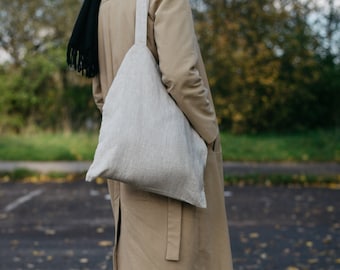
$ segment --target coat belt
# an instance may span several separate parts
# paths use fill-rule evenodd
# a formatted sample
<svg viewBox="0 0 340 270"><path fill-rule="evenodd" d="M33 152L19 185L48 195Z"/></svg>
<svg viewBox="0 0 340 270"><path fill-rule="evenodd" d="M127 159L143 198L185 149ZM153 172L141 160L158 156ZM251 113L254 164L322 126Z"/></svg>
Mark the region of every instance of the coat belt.
<svg viewBox="0 0 340 270"><path fill-rule="evenodd" d="M180 257L181 232L182 220L182 203L179 201L168 198L168 217L167 240L166 255L165 259L169 261L179 261Z"/></svg>

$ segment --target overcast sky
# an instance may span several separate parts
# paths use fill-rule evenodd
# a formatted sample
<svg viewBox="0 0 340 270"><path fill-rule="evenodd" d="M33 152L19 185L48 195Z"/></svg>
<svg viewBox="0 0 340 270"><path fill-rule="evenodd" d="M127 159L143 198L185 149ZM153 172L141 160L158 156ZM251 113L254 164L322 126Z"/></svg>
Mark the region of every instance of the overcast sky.
<svg viewBox="0 0 340 270"><path fill-rule="evenodd" d="M316 1L322 4L324 4L328 2L327 0L318 0ZM340 4L340 0L334 0L334 3L339 6Z"/></svg>
<svg viewBox="0 0 340 270"><path fill-rule="evenodd" d="M328 4L326 4L330 1L326 0L316 0L317 3L322 7L322 6L327 7L328 7ZM340 0L334 0L334 3L337 8L340 8Z"/></svg>

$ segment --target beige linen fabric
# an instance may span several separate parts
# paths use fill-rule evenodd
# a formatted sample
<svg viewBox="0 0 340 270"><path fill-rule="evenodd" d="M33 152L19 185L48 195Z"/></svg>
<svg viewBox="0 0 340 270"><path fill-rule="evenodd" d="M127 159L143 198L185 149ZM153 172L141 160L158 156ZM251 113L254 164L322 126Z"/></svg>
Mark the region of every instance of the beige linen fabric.
<svg viewBox="0 0 340 270"><path fill-rule="evenodd" d="M144 192L118 182L109 180L108 185L111 197L116 229L114 264L115 270L232 270L232 263L224 201L221 150L215 113L204 67L194 31L189 0L150 0L148 19L148 46L159 63L163 83L180 108L185 114L195 129L209 145L207 165L205 172L205 185L207 208L203 209L150 193ZM100 73L93 81L93 95L98 108L102 108L107 92L126 53L134 42L135 0L102 0L99 16L99 55Z"/></svg>

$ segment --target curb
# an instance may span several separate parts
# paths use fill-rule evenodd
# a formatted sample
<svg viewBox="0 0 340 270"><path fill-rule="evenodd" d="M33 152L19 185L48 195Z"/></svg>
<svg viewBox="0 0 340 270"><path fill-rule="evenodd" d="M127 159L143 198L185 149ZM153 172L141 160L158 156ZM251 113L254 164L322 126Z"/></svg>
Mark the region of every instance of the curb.
<svg viewBox="0 0 340 270"><path fill-rule="evenodd" d="M43 173L55 172L72 173L81 173L87 171L91 163L90 161L56 161L46 162L24 161L0 161L0 172L11 172L20 169L24 169L38 172Z"/></svg>
<svg viewBox="0 0 340 270"><path fill-rule="evenodd" d="M340 163L332 162L325 163L317 162L296 163L292 162L268 162L264 163L254 162L224 162L223 166L225 175L231 175L229 176L238 175L240 176L252 174L271 175L275 174L278 175L304 175L327 176L340 176Z"/></svg>
<svg viewBox="0 0 340 270"><path fill-rule="evenodd" d="M340 163L332 162L325 163L317 162L300 163L288 162L267 162L263 163L259 162L228 162L223 163L224 174L231 176L238 175L240 176L253 174L270 175L276 174L287 175L312 175L335 176L340 176ZM91 163L90 161L53 161L49 162L23 161L0 161L0 172L11 172L20 169L24 169L44 173L52 172L75 173L81 173L87 171Z"/></svg>

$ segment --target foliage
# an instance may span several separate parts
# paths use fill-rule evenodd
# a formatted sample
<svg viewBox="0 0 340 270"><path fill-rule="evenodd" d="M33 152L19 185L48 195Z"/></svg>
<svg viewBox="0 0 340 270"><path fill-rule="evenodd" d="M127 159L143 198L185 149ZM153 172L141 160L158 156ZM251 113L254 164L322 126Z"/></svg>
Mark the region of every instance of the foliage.
<svg viewBox="0 0 340 270"><path fill-rule="evenodd" d="M64 0L52 1L24 1L19 0L11 1L7 1L6 8L0 15L0 34L1 40L0 45L11 54L12 62L2 66L0 73L0 90L3 94L0 98L0 132L21 132L29 129L48 130L62 130L67 131L88 128L93 129L98 126L94 124L98 119L99 115L92 100L92 95L90 89L90 82L69 72L65 62L65 48L77 10L79 9L80 1L68 1ZM16 23L11 23L13 19Z"/></svg>
<svg viewBox="0 0 340 270"><path fill-rule="evenodd" d="M96 109L92 101L92 96L89 85L84 83L72 83L64 63L59 60L63 58L64 49L52 49L43 54L39 54L33 55L29 54L25 57L25 61L21 67L10 66L7 70L3 70L0 74L0 90L3 94L0 98L0 113L4 116L0 118L0 132L8 132L12 131L19 132L34 126L39 129L48 130L65 130L78 129L84 126L87 121L94 122L98 116Z"/></svg>
<svg viewBox="0 0 340 270"><path fill-rule="evenodd" d="M265 0L256 1L236 0L211 1L203 0L191 0L196 21L196 28L208 72L219 119L222 129L238 133L255 133L265 131L301 131L316 128L333 127L339 124L340 109L340 67L339 34L340 13L333 0L328 0L330 8L326 10L316 5L317 1L279 0L275 1ZM0 12L0 48L10 54L11 61L0 65L0 133L13 132L18 133L33 130L67 131L85 129L97 129L99 114L92 99L90 81L71 73L65 63L65 52L67 42L82 1L78 0L37 0L33 1L13 0L2 0L3 8ZM309 18L317 12L319 19L312 23Z"/></svg>
<svg viewBox="0 0 340 270"><path fill-rule="evenodd" d="M322 50L323 43L307 21L308 16L316 10L310 3L304 4L298 1L272 1L268 0L254 1L235 0L215 1L208 1L202 0L195 10L196 28L198 34L211 84L214 94L217 111L222 128L226 128L236 132L255 132L273 130L303 130L313 128L335 126L337 115L335 108L336 96L340 89L338 83L339 73L339 65L333 61L325 62L324 57L319 54Z"/></svg>

